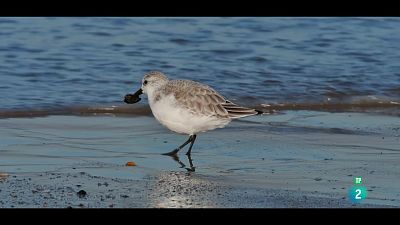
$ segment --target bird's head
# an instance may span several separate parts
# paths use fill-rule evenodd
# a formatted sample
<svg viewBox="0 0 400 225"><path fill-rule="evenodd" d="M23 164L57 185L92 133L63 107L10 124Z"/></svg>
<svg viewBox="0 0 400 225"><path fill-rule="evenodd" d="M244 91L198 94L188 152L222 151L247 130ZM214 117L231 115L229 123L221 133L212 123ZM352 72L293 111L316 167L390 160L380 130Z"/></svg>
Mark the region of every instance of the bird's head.
<svg viewBox="0 0 400 225"><path fill-rule="evenodd" d="M153 92L163 85L168 82L168 79L166 75L161 72L157 71L152 71L144 75L142 81L142 85L141 90L142 88L143 93L148 94Z"/></svg>
<svg viewBox="0 0 400 225"><path fill-rule="evenodd" d="M142 85L140 89L133 94L129 94L125 95L124 102L129 104L133 104L138 102L142 99L139 96L144 93L148 95L154 93L154 91L161 87L163 85L168 82L168 77L161 72L157 71L152 71L145 74L142 80Z"/></svg>

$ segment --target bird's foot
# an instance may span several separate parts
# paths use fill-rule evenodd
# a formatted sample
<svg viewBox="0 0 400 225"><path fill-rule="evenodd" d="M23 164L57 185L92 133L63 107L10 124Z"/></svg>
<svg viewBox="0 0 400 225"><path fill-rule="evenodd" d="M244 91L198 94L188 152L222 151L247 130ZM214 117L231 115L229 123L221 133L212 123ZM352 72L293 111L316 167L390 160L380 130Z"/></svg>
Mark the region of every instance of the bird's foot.
<svg viewBox="0 0 400 225"><path fill-rule="evenodd" d="M179 150L180 149L176 149L172 151L167 153L163 153L162 155L175 156L176 156Z"/></svg>
<svg viewBox="0 0 400 225"><path fill-rule="evenodd" d="M190 167L192 168L187 168L186 167L187 171L191 172L195 172L195 167Z"/></svg>

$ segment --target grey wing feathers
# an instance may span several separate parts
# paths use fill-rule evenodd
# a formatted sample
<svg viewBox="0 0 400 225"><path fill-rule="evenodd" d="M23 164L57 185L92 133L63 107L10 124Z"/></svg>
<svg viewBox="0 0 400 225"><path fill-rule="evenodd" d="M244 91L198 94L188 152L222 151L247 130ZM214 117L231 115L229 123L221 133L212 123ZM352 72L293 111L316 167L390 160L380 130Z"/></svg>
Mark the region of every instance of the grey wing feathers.
<svg viewBox="0 0 400 225"><path fill-rule="evenodd" d="M225 99L214 90L210 87L197 82L186 80L174 80L169 82L167 88L173 92L175 97L178 102L194 113L203 115L208 116L215 116L229 118L228 113L221 105L221 103L225 102Z"/></svg>
<svg viewBox="0 0 400 225"><path fill-rule="evenodd" d="M215 116L229 118L239 118L252 115L261 114L256 110L239 106L227 100L212 88L206 85L192 81L186 80L174 80L169 82L169 86L168 89L173 90L176 99L190 110L195 113L199 113L203 115L210 116Z"/></svg>
<svg viewBox="0 0 400 225"><path fill-rule="evenodd" d="M260 111L253 109L240 106L237 105L227 100L226 102L221 105L227 110L227 111L230 118L239 118L254 115L261 114Z"/></svg>

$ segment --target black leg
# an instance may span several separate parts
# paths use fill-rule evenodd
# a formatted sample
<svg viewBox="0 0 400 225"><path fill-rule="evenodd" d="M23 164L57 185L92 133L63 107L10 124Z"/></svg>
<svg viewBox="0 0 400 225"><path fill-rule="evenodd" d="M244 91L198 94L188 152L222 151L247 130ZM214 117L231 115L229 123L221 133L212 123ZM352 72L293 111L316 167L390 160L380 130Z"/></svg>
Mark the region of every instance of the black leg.
<svg viewBox="0 0 400 225"><path fill-rule="evenodd" d="M181 162L177 154L173 154L175 155L170 155L174 160L175 161L179 163L181 167L181 168L185 168L187 166L182 162Z"/></svg>
<svg viewBox="0 0 400 225"><path fill-rule="evenodd" d="M168 155L171 156L176 155L179 151L180 150L184 147L189 143L192 142L193 136L194 135L190 135L189 139L183 144L176 149L170 152L162 154L164 155Z"/></svg>
<svg viewBox="0 0 400 225"><path fill-rule="evenodd" d="M195 172L195 167L193 165L192 159L190 154L187 155L190 165L190 168L185 168L190 172Z"/></svg>
<svg viewBox="0 0 400 225"><path fill-rule="evenodd" d="M176 154L174 155L168 155L181 166L180 167L180 168L184 168L188 171L191 172L195 172L195 167L194 167L192 159L190 155L187 155L190 165L189 169L181 160L180 160L178 155Z"/></svg>
<svg viewBox="0 0 400 225"><path fill-rule="evenodd" d="M190 156L192 147L196 139L196 135L193 135L191 136L192 138L191 144L187 153L185 154L189 156Z"/></svg>

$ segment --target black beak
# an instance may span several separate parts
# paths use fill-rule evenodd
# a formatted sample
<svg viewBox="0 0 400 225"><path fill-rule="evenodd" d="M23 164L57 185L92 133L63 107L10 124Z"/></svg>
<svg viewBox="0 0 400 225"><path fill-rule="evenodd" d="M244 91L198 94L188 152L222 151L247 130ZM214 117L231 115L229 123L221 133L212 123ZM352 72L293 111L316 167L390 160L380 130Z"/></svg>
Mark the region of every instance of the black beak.
<svg viewBox="0 0 400 225"><path fill-rule="evenodd" d="M143 92L142 89L140 89L133 94L129 94L125 95L124 100L125 103L129 104L133 104L138 102L142 99L139 96L144 93Z"/></svg>

